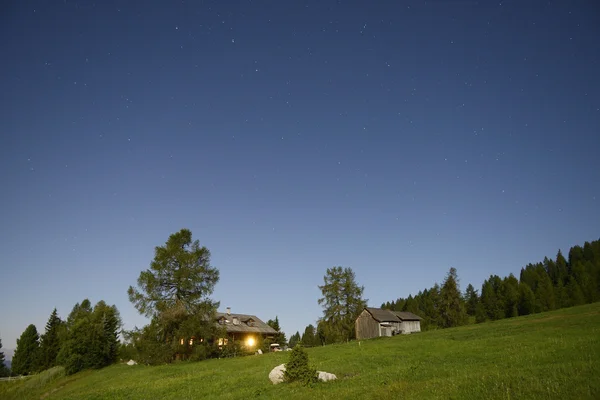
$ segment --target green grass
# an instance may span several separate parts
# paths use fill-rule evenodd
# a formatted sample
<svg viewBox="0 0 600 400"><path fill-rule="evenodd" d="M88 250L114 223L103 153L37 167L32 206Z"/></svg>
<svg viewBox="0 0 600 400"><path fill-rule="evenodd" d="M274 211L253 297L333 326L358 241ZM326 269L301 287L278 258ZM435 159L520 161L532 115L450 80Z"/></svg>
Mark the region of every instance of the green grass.
<svg viewBox="0 0 600 400"><path fill-rule="evenodd" d="M277 353L233 359L213 360L195 363L182 363L157 367L117 365L98 371L90 371L49 381L42 387L20 387L34 381L20 383L8 382L0 384L0 398L93 399L236 399L249 398L272 399L395 399L400 398L443 399L514 399L525 398L600 399L600 303L558 311L464 327L308 349L309 358L316 369L335 373L339 380L308 387L287 384L271 385L267 375L274 366L287 361L289 353Z"/></svg>

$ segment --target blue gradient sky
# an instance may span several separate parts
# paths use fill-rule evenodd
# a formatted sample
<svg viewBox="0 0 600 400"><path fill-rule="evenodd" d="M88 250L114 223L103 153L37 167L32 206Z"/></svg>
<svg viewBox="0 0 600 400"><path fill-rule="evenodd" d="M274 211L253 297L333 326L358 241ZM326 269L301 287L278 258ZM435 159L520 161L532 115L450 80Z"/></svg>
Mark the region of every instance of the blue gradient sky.
<svg viewBox="0 0 600 400"><path fill-rule="evenodd" d="M470 282L478 288L490 274L518 273L521 267L600 236L600 78L600 9L593 1L399 1L393 2L341 1L70 1L13 1L2 6L0 32L3 60L0 66L0 181L2 189L0 213L0 334L5 348L14 348L16 339L31 322L41 331L54 306L63 318L84 298L116 304L128 329L146 322L128 301L126 290L149 265L155 246L163 244L171 233L186 227L212 252L212 263L222 274L213 297L236 312L254 314L265 320L277 316L288 335L316 321L321 314L318 287L328 266L352 267L372 306L440 283L451 266L457 267L462 289Z"/></svg>

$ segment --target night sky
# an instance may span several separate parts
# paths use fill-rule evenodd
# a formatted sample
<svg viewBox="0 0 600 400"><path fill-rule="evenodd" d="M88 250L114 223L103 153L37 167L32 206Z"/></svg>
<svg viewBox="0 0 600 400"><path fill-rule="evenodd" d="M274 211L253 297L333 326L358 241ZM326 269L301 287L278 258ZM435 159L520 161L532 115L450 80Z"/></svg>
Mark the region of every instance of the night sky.
<svg viewBox="0 0 600 400"><path fill-rule="evenodd" d="M595 1L100 1L4 1L1 9L0 117L0 334L4 348L15 348L17 338L31 322L41 331L54 306L65 319L75 303L87 298L118 305L127 330L146 323L129 302L126 289L151 262L155 246L164 244L170 234L186 227L212 252L212 263L222 274L212 297L234 312L254 314L265 321L277 315L288 336L322 316L317 300L325 269L338 265L352 268L372 307L441 283L450 267L457 267L462 290L471 282L477 289L490 274L518 274L521 267L600 236L600 8Z"/></svg>

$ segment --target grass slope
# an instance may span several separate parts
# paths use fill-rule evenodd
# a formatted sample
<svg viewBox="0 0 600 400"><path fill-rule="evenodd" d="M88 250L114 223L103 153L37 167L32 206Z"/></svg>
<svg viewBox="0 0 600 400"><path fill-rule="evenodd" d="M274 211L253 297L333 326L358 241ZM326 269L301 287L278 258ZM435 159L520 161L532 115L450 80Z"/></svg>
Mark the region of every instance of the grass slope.
<svg viewBox="0 0 600 400"><path fill-rule="evenodd" d="M91 399L231 399L252 398L275 399L329 399L466 398L506 399L525 398L600 399L600 303L529 316L464 327L308 349L310 360L317 369L335 373L338 377L337 381L319 384L311 388L288 384L272 385L268 379L268 372L277 365L286 362L289 354L279 353L233 359L212 360L195 363L182 363L157 367L117 365L98 371L88 371L69 377L59 376L42 387L32 379L19 382L4 382L0 387L0 398Z"/></svg>

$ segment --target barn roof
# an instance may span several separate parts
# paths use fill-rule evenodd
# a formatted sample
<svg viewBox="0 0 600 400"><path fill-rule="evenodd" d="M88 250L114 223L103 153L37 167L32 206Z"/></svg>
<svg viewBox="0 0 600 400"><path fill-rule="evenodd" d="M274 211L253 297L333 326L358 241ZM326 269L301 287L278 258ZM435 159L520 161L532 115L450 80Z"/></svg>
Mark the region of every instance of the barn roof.
<svg viewBox="0 0 600 400"><path fill-rule="evenodd" d="M253 315L242 314L224 313L217 312L215 315L216 325L219 327L225 327L227 333L249 333L274 334L278 333L273 328L265 323L257 317Z"/></svg>
<svg viewBox="0 0 600 400"><path fill-rule="evenodd" d="M366 307L365 309L373 316L373 318L379 322L391 322L414 321L421 320L421 317L409 312L402 312L383 309Z"/></svg>
<svg viewBox="0 0 600 400"><path fill-rule="evenodd" d="M422 318L410 312L407 312L393 311L401 320L406 321L413 321L422 320Z"/></svg>

